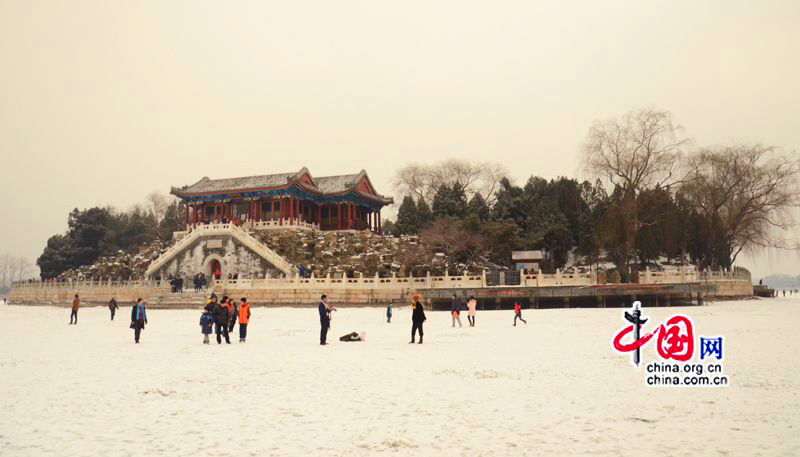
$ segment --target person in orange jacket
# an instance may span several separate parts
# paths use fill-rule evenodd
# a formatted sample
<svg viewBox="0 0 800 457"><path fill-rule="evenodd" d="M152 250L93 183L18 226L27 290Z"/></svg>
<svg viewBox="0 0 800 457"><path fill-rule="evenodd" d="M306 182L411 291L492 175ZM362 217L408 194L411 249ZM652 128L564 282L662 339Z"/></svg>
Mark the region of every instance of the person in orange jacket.
<svg viewBox="0 0 800 457"><path fill-rule="evenodd" d="M74 297L72 304L72 308L70 318L70 323L68 324L73 325L71 324L77 325L78 321L78 312L80 305L80 299L78 294L75 294ZM74 321L73 323L73 319L74 317Z"/></svg>
<svg viewBox="0 0 800 457"><path fill-rule="evenodd" d="M244 343L246 339L247 329L249 321L251 314L250 309L250 305L245 297L241 297L241 302L238 309L238 314L239 330L240 338L239 342Z"/></svg>

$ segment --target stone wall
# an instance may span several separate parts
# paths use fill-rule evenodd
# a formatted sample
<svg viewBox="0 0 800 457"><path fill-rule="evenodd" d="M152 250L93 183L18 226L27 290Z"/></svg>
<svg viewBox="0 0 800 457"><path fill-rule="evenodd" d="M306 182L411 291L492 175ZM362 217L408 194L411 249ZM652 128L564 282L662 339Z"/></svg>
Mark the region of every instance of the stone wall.
<svg viewBox="0 0 800 457"><path fill-rule="evenodd" d="M136 286L114 286L92 285L91 286L55 287L15 287L10 290L9 303L19 305L36 305L71 306L74 295L78 293L84 306L106 305L110 298L114 297L121 306L131 305L138 298L142 298L153 308L170 308L197 307L204 297L212 292L197 294L191 293L171 294L168 287L148 285ZM255 306L277 306L318 305L321 294L326 294L335 306L356 306L385 305L389 303L407 303L411 301L412 291L407 288L380 288L382 289L309 287L270 289L241 289L234 287L218 287L213 290L218 296L230 295L236 298L245 297Z"/></svg>
<svg viewBox="0 0 800 457"><path fill-rule="evenodd" d="M199 273L203 273L211 279L211 261L216 260L220 262L224 275L237 274L241 277L254 278L279 277L283 274L262 257L241 244L231 236L217 236L210 238L200 238L170 260L157 273L162 279L171 276L184 277L184 287L191 286L191 278Z"/></svg>
<svg viewBox="0 0 800 457"><path fill-rule="evenodd" d="M753 296L753 286L751 282L747 280L719 280L715 281L708 281L713 282L716 287L716 291L714 299L719 300L728 298L733 299Z"/></svg>
<svg viewBox="0 0 800 457"><path fill-rule="evenodd" d="M55 287L13 287L9 293L9 304L71 306L74 294L79 294L82 304L87 306L98 305L105 305L113 296L121 306L132 303L140 297L148 301L158 300L163 295L170 292L168 287L155 287L150 285L134 286L95 286Z"/></svg>

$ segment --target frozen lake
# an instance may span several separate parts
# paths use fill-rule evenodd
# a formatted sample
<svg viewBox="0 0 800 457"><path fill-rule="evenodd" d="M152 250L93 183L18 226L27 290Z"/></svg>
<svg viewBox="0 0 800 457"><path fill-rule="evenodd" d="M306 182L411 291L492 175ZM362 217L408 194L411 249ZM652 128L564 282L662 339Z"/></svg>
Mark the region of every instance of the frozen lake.
<svg viewBox="0 0 800 457"><path fill-rule="evenodd" d="M645 386L645 370L632 367L629 356L611 352L611 338L624 324L621 309L524 310L528 325L512 327L512 311L479 311L475 328L467 327L466 313L462 314L463 328L451 328L449 314L429 311L424 345L409 345L410 307L395 308L393 323L386 324L382 308L340 309L334 316L328 347L318 345L319 322L316 308L253 308L247 344L238 344L237 327L230 345L202 345L197 310L149 310L149 324L139 345L133 345L129 305L120 310L112 323L106 308L81 308L78 326L70 326L68 308L0 306L0 456L267 456L371 456L375 455L510 456L538 455L677 456L800 456L800 299L779 299L713 303L705 307L644 309L654 324L679 311L691 315L698 335L725 335L724 370L731 384L724 388L656 388ZM338 339L343 333L367 331L367 342L342 344ZM652 343L644 348L644 363L657 359Z"/></svg>

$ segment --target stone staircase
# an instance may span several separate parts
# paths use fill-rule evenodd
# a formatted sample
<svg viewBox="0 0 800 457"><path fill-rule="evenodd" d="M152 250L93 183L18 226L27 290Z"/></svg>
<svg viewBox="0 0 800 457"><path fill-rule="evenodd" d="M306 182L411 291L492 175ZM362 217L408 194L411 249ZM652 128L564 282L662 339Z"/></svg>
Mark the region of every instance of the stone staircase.
<svg viewBox="0 0 800 457"><path fill-rule="evenodd" d="M233 224L211 224L196 226L193 230L182 237L174 243L162 254L151 263L144 276L150 278L171 259L188 247L199 238L206 236L215 236L224 235L231 236L266 260L288 277L293 277L297 274L295 268L283 257L258 240L245 230Z"/></svg>
<svg viewBox="0 0 800 457"><path fill-rule="evenodd" d="M152 299L149 301L148 306L154 309L183 309L181 308L198 309L204 307L207 303L207 299L210 295L212 291L204 292L192 292L172 293L168 293Z"/></svg>

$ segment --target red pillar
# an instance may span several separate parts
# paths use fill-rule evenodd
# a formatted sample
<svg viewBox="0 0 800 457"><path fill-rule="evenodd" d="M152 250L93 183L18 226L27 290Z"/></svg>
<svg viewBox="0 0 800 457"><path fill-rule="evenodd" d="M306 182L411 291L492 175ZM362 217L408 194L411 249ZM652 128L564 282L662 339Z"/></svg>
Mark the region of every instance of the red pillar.
<svg viewBox="0 0 800 457"><path fill-rule="evenodd" d="M196 204L194 205L193 206L193 224L197 224L198 220L198 208Z"/></svg>
<svg viewBox="0 0 800 457"><path fill-rule="evenodd" d="M376 216L377 216L377 220L378 234L382 234L382 222L380 216L380 210L378 210Z"/></svg>
<svg viewBox="0 0 800 457"><path fill-rule="evenodd" d="M188 227L189 223L189 219L188 202L184 202L184 229L186 229Z"/></svg>
<svg viewBox="0 0 800 457"><path fill-rule="evenodd" d="M322 225L321 216L321 205L317 204L316 207L316 222L319 228L321 229Z"/></svg>
<svg viewBox="0 0 800 457"><path fill-rule="evenodd" d="M342 209L341 211L342 205L343 204L339 203L337 205L337 230L341 230L342 228Z"/></svg>

